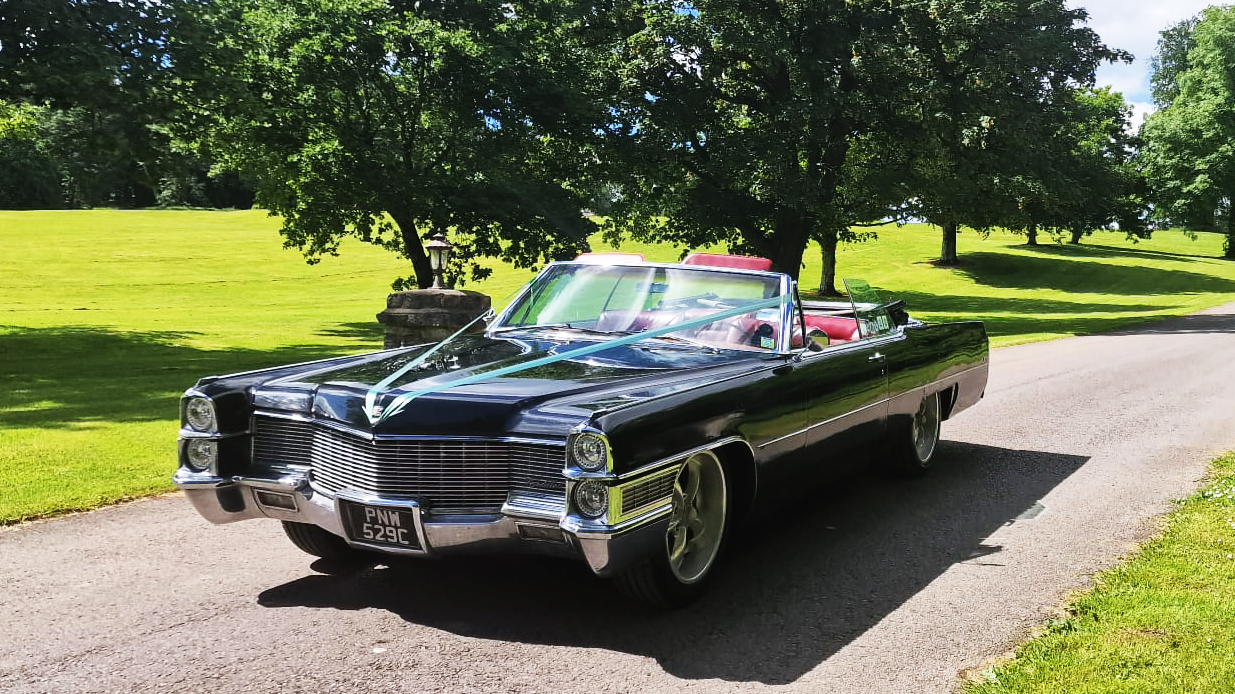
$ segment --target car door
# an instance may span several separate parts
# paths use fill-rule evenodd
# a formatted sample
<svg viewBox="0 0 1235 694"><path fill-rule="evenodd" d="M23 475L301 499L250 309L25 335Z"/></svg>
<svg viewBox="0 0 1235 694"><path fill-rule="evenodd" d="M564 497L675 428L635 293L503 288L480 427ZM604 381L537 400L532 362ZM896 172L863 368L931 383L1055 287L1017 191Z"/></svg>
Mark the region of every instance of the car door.
<svg viewBox="0 0 1235 694"><path fill-rule="evenodd" d="M864 281L845 280L859 326L859 339L831 345L819 351L804 350L797 373L808 383L812 393L808 410L809 423L805 444L813 457L825 456L877 443L884 433L888 412L888 350L903 336L892 323L883 304Z"/></svg>

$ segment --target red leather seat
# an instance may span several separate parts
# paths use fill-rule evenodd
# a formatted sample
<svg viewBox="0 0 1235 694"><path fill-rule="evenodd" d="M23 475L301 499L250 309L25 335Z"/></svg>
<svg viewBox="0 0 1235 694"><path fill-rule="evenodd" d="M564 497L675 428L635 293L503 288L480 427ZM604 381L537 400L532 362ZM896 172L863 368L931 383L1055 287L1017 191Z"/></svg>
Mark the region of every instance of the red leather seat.
<svg viewBox="0 0 1235 694"><path fill-rule="evenodd" d="M691 253L682 261L682 265L697 265L767 271L772 269L772 260L758 257L707 253Z"/></svg>

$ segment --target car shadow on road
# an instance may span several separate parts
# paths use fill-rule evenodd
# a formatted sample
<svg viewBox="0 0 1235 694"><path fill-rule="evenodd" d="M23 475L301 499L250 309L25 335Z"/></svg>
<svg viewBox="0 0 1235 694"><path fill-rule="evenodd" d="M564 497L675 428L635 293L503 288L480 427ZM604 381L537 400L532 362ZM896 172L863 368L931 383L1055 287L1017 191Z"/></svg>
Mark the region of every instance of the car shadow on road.
<svg viewBox="0 0 1235 694"><path fill-rule="evenodd" d="M310 575L264 591L257 599L262 606L387 610L406 621L470 637L525 643L608 649L655 658L667 673L683 678L783 684L794 682L880 621L954 565L964 562L998 563L1000 547L986 541L996 530L1029 514L1039 500L1086 462L1086 457L944 441L938 452L938 468L924 479L906 480L866 471L809 491L775 516L759 518L734 540L707 595L683 610L660 612L619 599L610 584L591 575L581 563L539 558L464 558L379 565L348 575Z"/></svg>

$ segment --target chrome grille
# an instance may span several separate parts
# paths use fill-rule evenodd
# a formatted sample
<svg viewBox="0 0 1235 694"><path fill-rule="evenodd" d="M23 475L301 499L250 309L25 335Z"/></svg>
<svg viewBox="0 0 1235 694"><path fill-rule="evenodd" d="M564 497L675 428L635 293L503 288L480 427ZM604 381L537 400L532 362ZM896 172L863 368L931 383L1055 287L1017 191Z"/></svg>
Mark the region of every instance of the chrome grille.
<svg viewBox="0 0 1235 694"><path fill-rule="evenodd" d="M565 452L562 445L483 440L421 439L372 439L308 421L259 416L254 421L253 458L256 465L274 466L291 464L310 465L314 486L331 493L346 489L388 498L414 498L431 510L500 509L512 489L565 494L565 483L562 473Z"/></svg>
<svg viewBox="0 0 1235 694"><path fill-rule="evenodd" d="M676 466L669 469L649 476L623 487L621 510L621 516L630 513L657 502L667 501L672 495L673 489L680 466Z"/></svg>

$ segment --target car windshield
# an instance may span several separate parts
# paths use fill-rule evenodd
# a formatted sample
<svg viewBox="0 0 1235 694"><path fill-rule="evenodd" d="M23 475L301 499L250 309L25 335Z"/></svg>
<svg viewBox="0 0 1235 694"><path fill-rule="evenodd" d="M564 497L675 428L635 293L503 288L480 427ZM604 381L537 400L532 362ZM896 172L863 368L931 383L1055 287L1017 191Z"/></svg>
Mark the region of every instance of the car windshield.
<svg viewBox="0 0 1235 694"><path fill-rule="evenodd" d="M563 263L550 266L535 279L490 331L497 332L538 328L621 335L647 332L648 337L720 348L776 350L782 319L781 281L779 276L726 271L718 268L678 268L657 266L573 264Z"/></svg>

